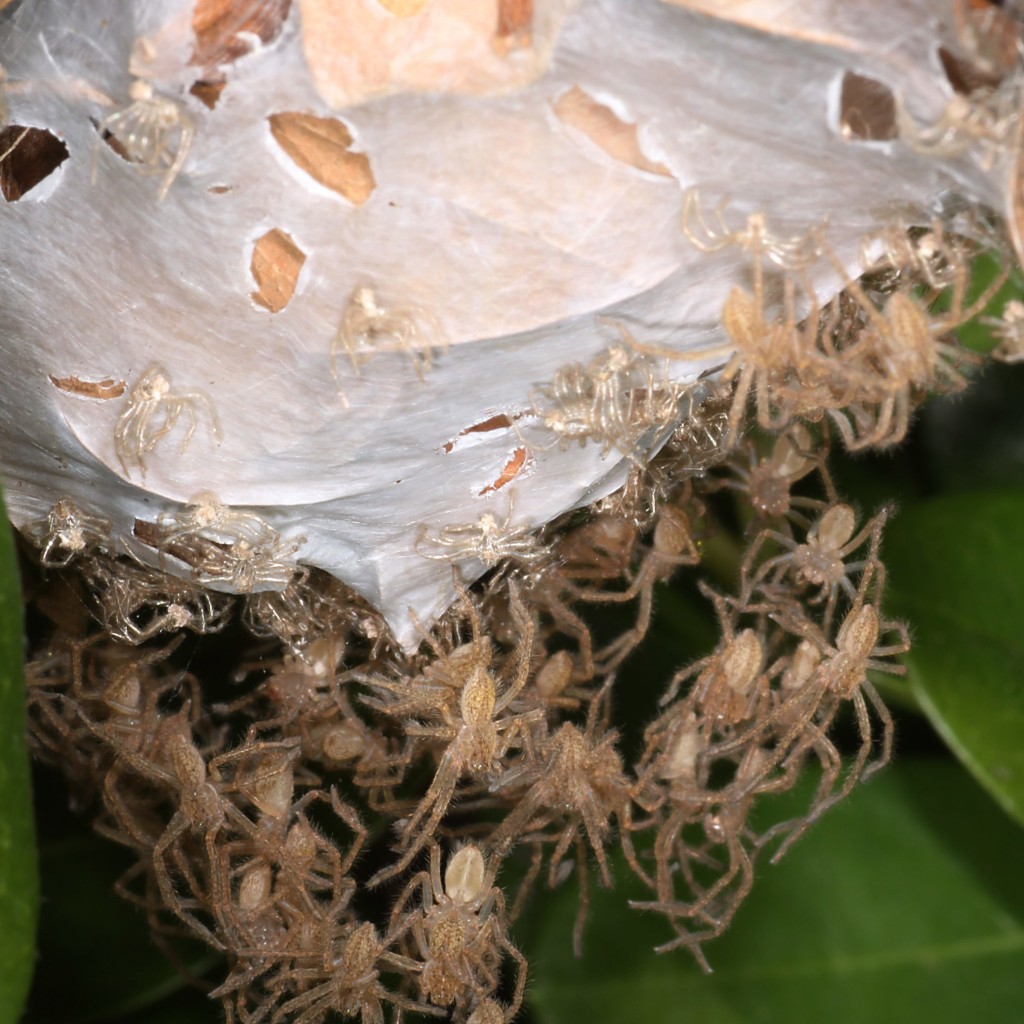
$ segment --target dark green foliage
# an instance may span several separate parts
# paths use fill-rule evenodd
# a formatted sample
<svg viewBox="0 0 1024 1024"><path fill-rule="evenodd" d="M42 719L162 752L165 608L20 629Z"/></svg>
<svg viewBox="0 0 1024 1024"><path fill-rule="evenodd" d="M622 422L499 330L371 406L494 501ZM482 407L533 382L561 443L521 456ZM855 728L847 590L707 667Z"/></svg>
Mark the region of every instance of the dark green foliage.
<svg viewBox="0 0 1024 1024"><path fill-rule="evenodd" d="M28 761L25 738L25 714L22 663L23 652L22 607L12 538L0 497L0 1024L11 1024L19 1018L33 967L38 896L38 886Z"/></svg>

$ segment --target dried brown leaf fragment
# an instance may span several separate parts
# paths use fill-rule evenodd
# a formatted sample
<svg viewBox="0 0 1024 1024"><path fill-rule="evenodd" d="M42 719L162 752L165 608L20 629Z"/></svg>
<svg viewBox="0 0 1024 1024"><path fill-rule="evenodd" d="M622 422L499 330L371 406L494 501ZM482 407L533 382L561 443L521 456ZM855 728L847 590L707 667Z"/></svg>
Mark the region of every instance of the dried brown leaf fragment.
<svg viewBox="0 0 1024 1024"><path fill-rule="evenodd" d="M292 0L196 0L192 16L192 25L196 42L192 58L193 64L212 69L220 65L234 61L253 50L252 38L256 36L263 45L275 40L287 18Z"/></svg>
<svg viewBox="0 0 1024 1024"><path fill-rule="evenodd" d="M250 294L253 301L273 313L277 313L284 309L292 299L299 274L307 256L287 233L278 228L273 228L260 237L255 243L251 261L251 272L258 288Z"/></svg>
<svg viewBox="0 0 1024 1024"><path fill-rule="evenodd" d="M106 400L120 397L126 389L126 381L107 378L97 381L88 381L73 375L65 377L57 377L52 374L48 376L51 383L60 390L85 397Z"/></svg>
<svg viewBox="0 0 1024 1024"><path fill-rule="evenodd" d="M638 140L637 125L623 120L608 106L599 102L579 86L575 85L560 96L554 104L554 113L564 124L581 132L610 156L616 160L647 172L671 178L672 172L662 164L648 158Z"/></svg>
<svg viewBox="0 0 1024 1024"><path fill-rule="evenodd" d="M345 124L338 119L321 117L301 112L281 112L268 117L273 138L286 154L297 166L321 185L339 194L356 205L360 205L368 199L376 186L368 155L350 151L353 140L351 133Z"/></svg>

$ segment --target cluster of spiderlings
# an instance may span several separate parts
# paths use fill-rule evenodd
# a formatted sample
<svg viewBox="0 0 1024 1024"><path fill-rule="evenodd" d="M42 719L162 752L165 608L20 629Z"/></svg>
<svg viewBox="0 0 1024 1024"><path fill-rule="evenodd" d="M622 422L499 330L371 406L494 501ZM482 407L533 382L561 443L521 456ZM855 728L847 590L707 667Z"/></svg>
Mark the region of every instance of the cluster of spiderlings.
<svg viewBox="0 0 1024 1024"><path fill-rule="evenodd" d="M882 536L889 509L862 518L837 492L826 464L832 431L850 448L886 446L903 437L914 405L929 391L962 387L967 358L947 333L981 307L965 298L971 245L936 221L929 231L893 229L874 246L872 274L796 324L795 286L809 262L828 253L818 241L772 239L760 220L729 236L723 222L712 232L702 221L702 243L751 249L756 294L732 293L723 320L741 355L706 397L663 383L655 353L627 341L537 389L537 416L549 412L556 437L629 454L631 473L621 491L534 534L491 518L418 539L423 558L457 560L475 552L489 569L411 654L397 648L379 614L337 581L288 561L295 552L262 518L202 493L183 513L135 524L134 542L193 570L185 580L111 552L110 523L62 498L34 533L40 554L28 588L42 626L28 666L30 720L35 753L67 773L77 805L99 807L99 829L137 856L117 888L146 913L158 942L183 932L224 953L228 973L213 991L232 1021L319 1024L330 1012L381 1021L385 1008L478 1024L512 1020L522 1003L528 968L510 929L537 886L579 886L575 947L581 951L592 873L609 888L616 849L650 895L633 905L664 916L673 933L661 950L686 947L706 966L703 945L724 932L753 883L755 861L766 850L777 856L891 755L892 723L868 677L868 670L900 674L907 630L883 615ZM728 593L701 584L722 634L712 652L677 669L650 712L638 755L630 764L612 711L624 696L619 679L651 626L657 587L679 573L696 572L730 495L749 524ZM791 789L807 770L819 779L802 815L757 832L753 810L763 796ZM758 268L767 259L792 276L774 320ZM593 628L596 614L612 605L627 609L628 625L609 637ZM832 736L843 708L851 710L860 740L848 755ZM138 461L167 423L144 420L132 449ZM188 652L216 650L229 664L201 670ZM374 917L366 892L388 892L391 911ZM653 460L641 454L652 430L668 440ZM753 418L771 434L744 439L751 390ZM230 581L240 597L207 589Z"/></svg>
<svg viewBox="0 0 1024 1024"><path fill-rule="evenodd" d="M714 227L700 209L698 192L690 190L685 197L682 227L688 238L706 252L737 247L750 255L753 289L734 287L725 299L720 320L727 340L713 346L682 351L659 345L630 342L636 352L674 362L727 358L719 380L733 389L724 446L733 447L743 434L751 398L758 427L776 433L796 422L831 419L848 450L894 445L905 437L913 410L930 393L959 391L968 384L963 369L979 363L976 355L960 347L952 333L983 311L1008 278L1015 258L980 211L962 211L954 217L958 234L946 230L938 217L927 232L897 222L864 244L865 281L848 280L847 269L828 246L823 227L801 237L781 238L768 231L763 214L750 215L741 231L728 229L721 208ZM980 247L996 250L1003 269L979 294L968 301L972 262ZM814 271L835 273L848 281L845 289L823 308L812 284ZM1006 342L1000 355L1012 358L1016 307L998 325ZM663 384L639 389L642 394L671 388Z"/></svg>
<svg viewBox="0 0 1024 1024"><path fill-rule="evenodd" d="M811 471L821 472L826 493L835 494L822 461L801 449L808 434L803 429L780 437L767 457L748 466L737 459L727 486L743 487L760 522L745 551L736 594L721 595L700 584L716 608L723 638L709 655L677 671L659 702L662 712L648 728L631 798L648 816L641 823L634 812L634 831L653 833L652 866L641 875L654 895L632 905L665 914L677 935L659 950L688 947L705 967L701 943L722 934L752 886L754 858L770 841L783 834L775 859L816 819L849 793L858 780L886 764L892 749L892 721L867 676L868 669L902 675L904 667L885 659L910 649L905 626L884 619L879 608L885 576L878 552L887 509L860 526L852 506L833 500L788 497L788 486ZM789 790L809 763L817 763L821 777L806 814L757 834L748 821L751 808L759 795ZM849 765L828 737L837 715L847 701L853 707L861 743ZM875 740L869 706L882 723L878 756L871 762Z"/></svg>

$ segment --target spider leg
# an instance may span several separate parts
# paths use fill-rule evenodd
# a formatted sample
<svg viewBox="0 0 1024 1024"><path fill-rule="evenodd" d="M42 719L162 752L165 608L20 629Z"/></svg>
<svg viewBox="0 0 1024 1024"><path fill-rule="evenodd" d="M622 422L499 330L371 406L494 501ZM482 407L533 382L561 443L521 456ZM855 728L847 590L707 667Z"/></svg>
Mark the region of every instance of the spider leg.
<svg viewBox="0 0 1024 1024"><path fill-rule="evenodd" d="M898 440L903 435L897 435L893 425L893 417L897 416L897 429L899 422L897 405L902 398L905 402L905 387L894 393L888 394L881 404L874 429L867 438L862 437L860 447L877 446L885 446Z"/></svg>
<svg viewBox="0 0 1024 1024"><path fill-rule="evenodd" d="M165 176L158 193L158 202L163 202L172 184L180 172L190 151L194 130L190 124L184 122L180 124L178 148Z"/></svg>
<svg viewBox="0 0 1024 1024"><path fill-rule="evenodd" d="M162 403L151 403L152 407L148 410L148 414L144 414L139 429L139 446L141 452L148 453L154 450L161 439L173 430L182 412L182 406L169 398ZM163 416L163 420L159 426L153 425L159 411Z"/></svg>
<svg viewBox="0 0 1024 1024"><path fill-rule="evenodd" d="M737 443L746 413L746 407L751 385L754 380L756 368L753 362L743 364L735 389L728 419L729 426L727 434L722 443L724 450L734 447Z"/></svg>
<svg viewBox="0 0 1024 1024"><path fill-rule="evenodd" d="M165 859L166 853L186 832L189 827L189 822L185 812L179 809L172 818L163 834L152 851L152 862L161 896L166 906L201 939L216 950L223 950L224 946L215 935L186 909L181 899L175 890Z"/></svg>
<svg viewBox="0 0 1024 1024"><path fill-rule="evenodd" d="M429 843L448 808L464 766L461 754L456 748L456 739L446 751L439 765L433 781L413 815L403 827L401 843L405 843L422 822L418 837L410 841L408 847L395 863L377 872L366 884L370 887L374 887L404 871L420 851Z"/></svg>
<svg viewBox="0 0 1024 1024"><path fill-rule="evenodd" d="M848 451L852 451L856 450L857 442L857 438L855 430L850 421L848 413L842 409L828 409L828 415L832 421L838 428L844 444Z"/></svg>
<svg viewBox="0 0 1024 1024"><path fill-rule="evenodd" d="M640 864L632 839L634 829L630 804L626 803L620 819L620 840L624 855L631 870L647 885L653 888L656 884Z"/></svg>
<svg viewBox="0 0 1024 1024"><path fill-rule="evenodd" d="M710 655L680 670L673 676L665 693L659 700L659 707L663 707L671 703L676 697L682 684L689 679L699 675L710 663L715 656ZM663 717L669 717L674 714L674 709L670 709Z"/></svg>
<svg viewBox="0 0 1024 1024"><path fill-rule="evenodd" d="M589 868L587 862L585 846L581 836L576 834L576 858L580 898L579 907L574 924L573 935L573 945L574 955L579 959L582 955L582 948L583 930L589 908Z"/></svg>
<svg viewBox="0 0 1024 1024"><path fill-rule="evenodd" d="M871 682L866 679L861 684L861 692L866 694L872 705L878 714L883 726L882 745L882 750L878 758L871 764L866 766L862 776L865 780L888 764L891 758L894 736L894 723L890 713Z"/></svg>
<svg viewBox="0 0 1024 1024"><path fill-rule="evenodd" d="M832 708L826 717L823 725L818 727L818 742L826 752L827 762L823 761L823 777L819 784L811 810L799 821L770 859L772 863L777 863L800 836L827 811L845 798L863 776L866 762L871 750L873 740L870 721L863 698L859 690L853 694L853 699L861 742L855 761L839 789L833 792L842 765L841 758L825 734L838 707ZM764 841L781 830L777 826L762 837ZM784 823L783 827L791 826L792 823Z"/></svg>

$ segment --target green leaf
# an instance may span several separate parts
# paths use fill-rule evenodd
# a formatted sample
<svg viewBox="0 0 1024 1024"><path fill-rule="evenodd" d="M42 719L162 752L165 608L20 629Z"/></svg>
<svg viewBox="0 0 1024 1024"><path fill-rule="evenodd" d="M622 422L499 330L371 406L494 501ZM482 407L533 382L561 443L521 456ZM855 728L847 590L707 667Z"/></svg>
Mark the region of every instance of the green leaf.
<svg viewBox="0 0 1024 1024"><path fill-rule="evenodd" d="M627 909L626 900L640 892L625 880L614 892L594 892L582 960L571 955L571 932L577 894L571 883L542 901L547 919L531 953L531 1001L540 1024L619 1024L624 1021L695 1022L706 1024L790 1024L794 1021L850 1022L920 1020L935 1024L1003 1024L1019 1015L1019 982L1024 953L1024 888L1018 884L1024 837L954 762L924 761L901 764L857 791L839 808L824 816L777 866L761 865L753 892L724 937L705 948L715 973L703 976L685 952L655 955L650 948L672 936L662 919Z"/></svg>
<svg viewBox="0 0 1024 1024"><path fill-rule="evenodd" d="M35 932L38 907L38 885L25 727L25 699L22 666L23 650L22 605L13 543L2 500L0 496L0 1024L18 1020L31 977L34 961Z"/></svg>
<svg viewBox="0 0 1024 1024"><path fill-rule="evenodd" d="M32 1024L47 1022L77 1024L116 1016L152 1006L183 987L187 982L156 946L148 929L145 913L116 896L112 885L135 860L129 853L87 832L41 846L42 890L45 896L40 925L40 963L36 982L30 994L26 1018ZM196 943L175 940L173 947L181 962L197 977L208 971L220 958ZM214 1021L219 1015L219 1010L206 1018Z"/></svg>
<svg viewBox="0 0 1024 1024"><path fill-rule="evenodd" d="M883 554L891 573L886 610L909 620L915 645L907 658L910 682L924 710L950 747L1006 810L1024 824L1024 491L947 495L903 510L890 525Z"/></svg>

